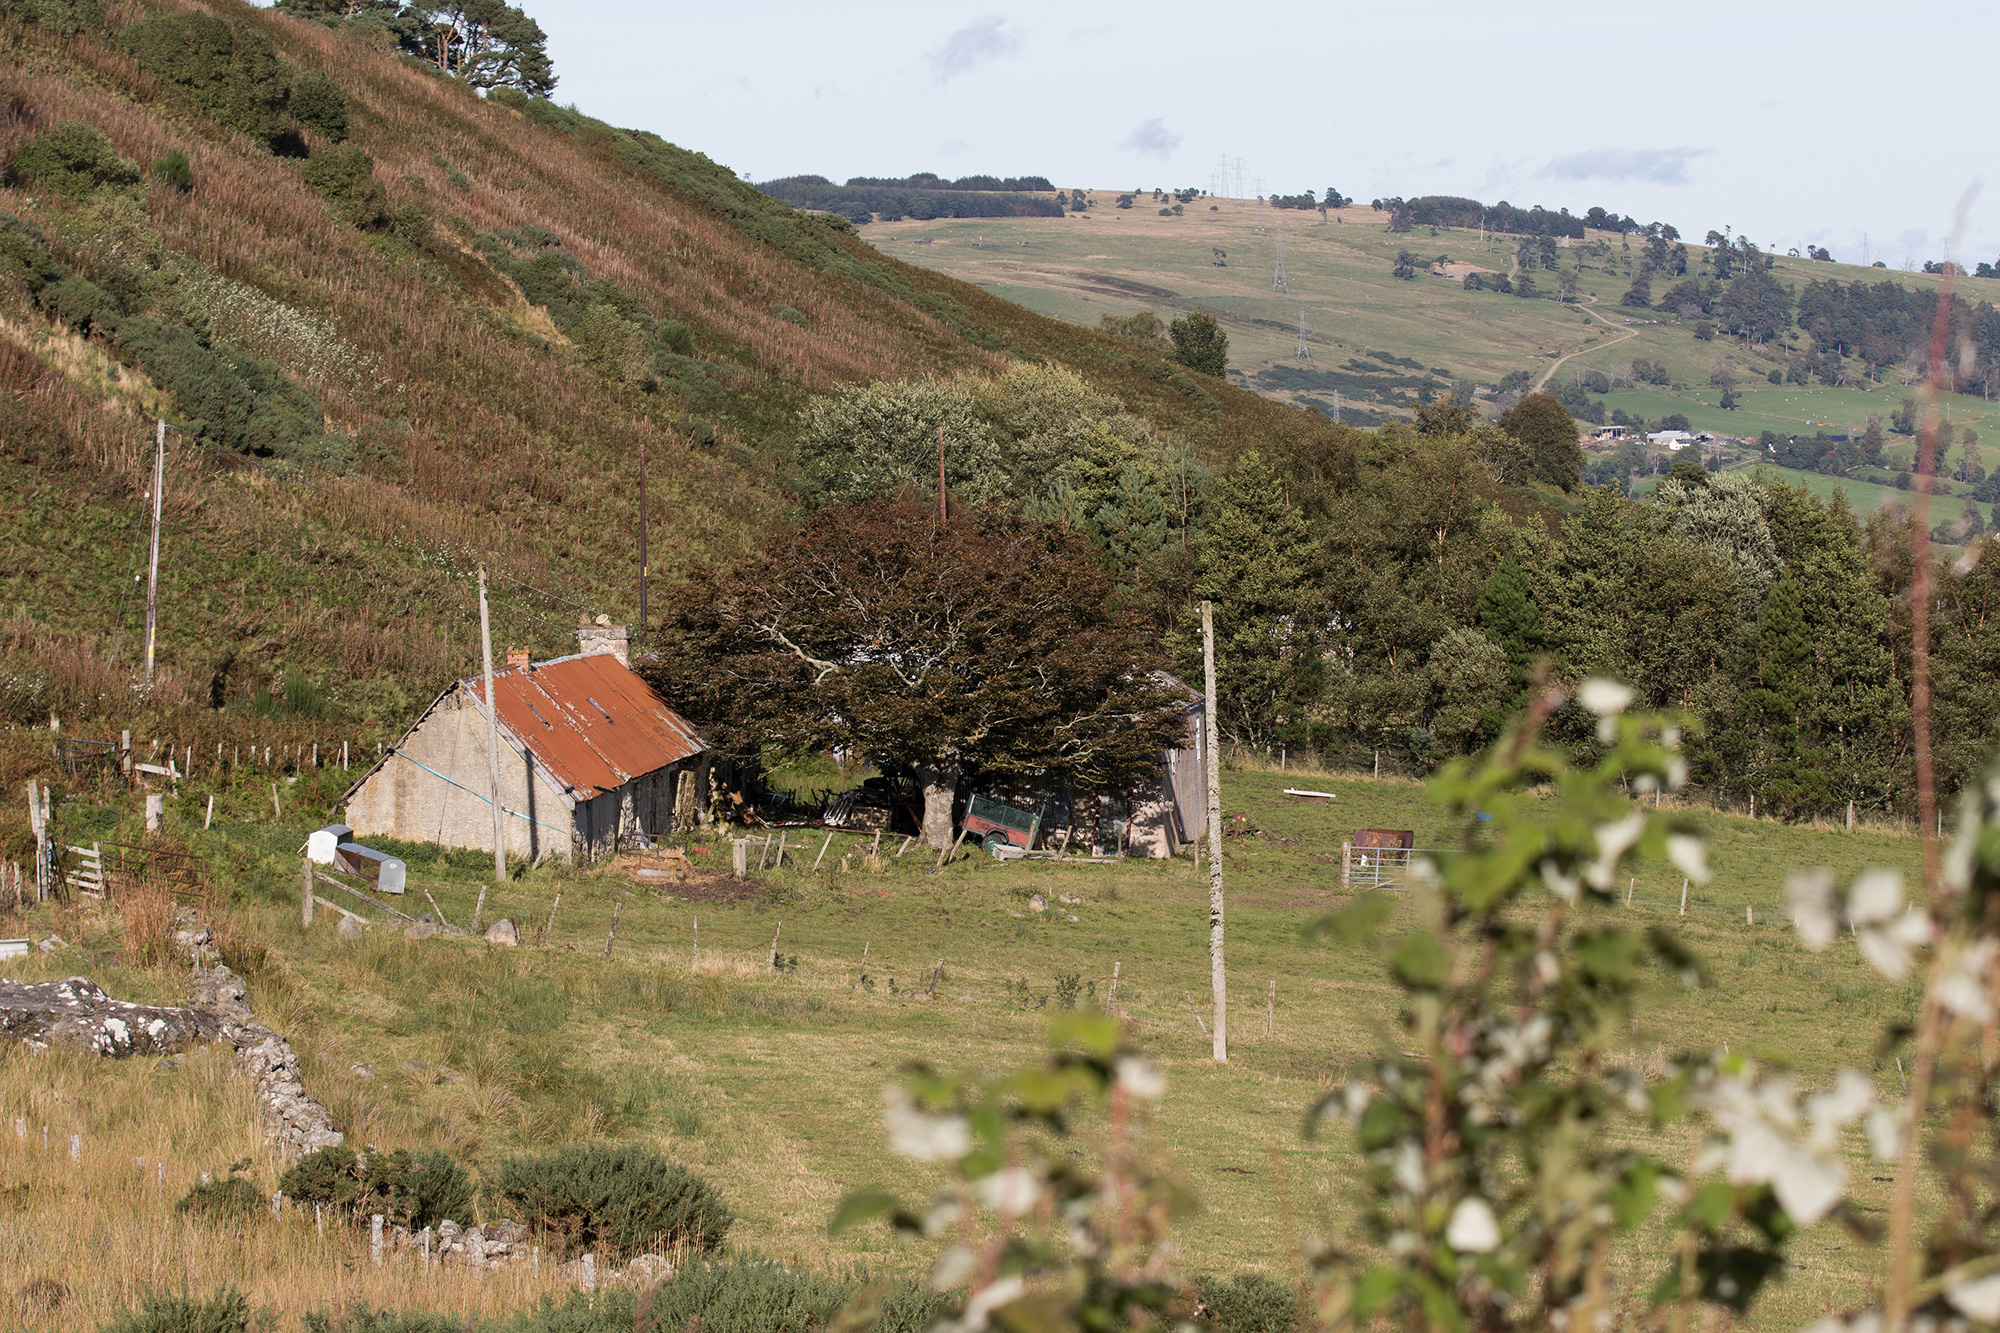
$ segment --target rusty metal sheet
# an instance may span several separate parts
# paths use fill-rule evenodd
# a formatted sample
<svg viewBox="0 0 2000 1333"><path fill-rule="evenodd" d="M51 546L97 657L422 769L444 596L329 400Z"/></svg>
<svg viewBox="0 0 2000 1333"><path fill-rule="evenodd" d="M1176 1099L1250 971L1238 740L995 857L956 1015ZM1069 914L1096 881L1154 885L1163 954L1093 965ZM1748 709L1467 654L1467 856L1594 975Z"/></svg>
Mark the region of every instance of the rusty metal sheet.
<svg viewBox="0 0 2000 1333"><path fill-rule="evenodd" d="M630 780L699 754L706 748L689 722L669 707L637 675L608 652L557 659L494 672L499 720L557 780L584 801L622 786ZM474 697L484 701L483 680L476 677L464 683Z"/></svg>

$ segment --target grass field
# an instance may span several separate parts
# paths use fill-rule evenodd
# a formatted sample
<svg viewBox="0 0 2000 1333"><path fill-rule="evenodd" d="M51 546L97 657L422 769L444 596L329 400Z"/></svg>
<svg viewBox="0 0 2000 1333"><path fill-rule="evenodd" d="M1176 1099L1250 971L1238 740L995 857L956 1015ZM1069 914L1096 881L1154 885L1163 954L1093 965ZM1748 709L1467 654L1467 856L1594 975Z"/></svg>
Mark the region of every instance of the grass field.
<svg viewBox="0 0 2000 1333"><path fill-rule="evenodd" d="M1338 369L1360 352L1382 351L1484 386L1518 370L1540 378L1552 361L1608 371L1639 356L1666 365L1676 390L1615 393L1607 402L1651 418L1683 411L1697 427L1735 435L1860 430L1871 412L1886 419L1910 390L1897 383L1857 388L1768 386L1767 372L1784 365L1784 352L1746 348L1739 340L1696 341L1688 324L1617 306L1631 279L1603 269L1629 258L1616 234L1592 233L1579 245L1605 242L1612 252L1581 274L1577 306L1464 290L1459 280L1434 277L1421 267L1414 281L1397 281L1391 274L1395 254L1406 248L1427 262L1442 255L1486 269L1509 271L1517 239L1448 229L1391 234L1387 215L1363 206L1337 210L1323 226L1317 213L1270 209L1253 200L1197 200L1179 217L1160 217L1148 191L1127 211L1113 207L1118 190L1103 190L1089 213L1065 217L879 222L863 227L862 236L888 254L959 277L1044 314L1083 325L1149 308L1166 318L1197 305L1219 316L1231 337L1231 368L1249 377L1274 367L1296 367L1297 326L1303 311L1315 369ZM1776 276L1795 289L1810 279L1898 283L1934 291L1932 276L1777 256ZM1718 357L1729 359L1742 386L1743 409L1723 413L1708 382ZM1978 422L1994 410L1985 400L1953 396L1948 405L1953 421ZM1957 290L1974 301L2000 299L2000 280L1963 279ZM1280 232L1288 292L1272 290ZM1556 274L1537 272L1537 282L1552 290Z"/></svg>
<svg viewBox="0 0 2000 1333"><path fill-rule="evenodd" d="M1302 775L1251 768L1225 774L1228 850L1231 1061L1209 1060L1205 882L1190 863L1005 864L968 854L936 876L918 849L869 874L858 838L837 834L817 875L808 868L825 834L808 832L801 857L740 887L719 876L665 894L613 869L530 871L489 893L486 918L512 917L530 940L561 895L550 946L507 951L462 938L414 942L380 927L358 942L339 939L329 913L302 929L294 903L303 826L261 817L251 791L226 793L217 829L201 833L201 789L172 804L169 819L239 891L231 912L257 1011L292 1039L317 1094L358 1145L437 1145L484 1167L517 1149L595 1139L650 1141L715 1180L741 1216L732 1244L789 1261L911 1267L932 1257L874 1228L829 1240L824 1224L845 1190L873 1183L920 1191L932 1178L884 1151L879 1090L905 1061L999 1069L1031 1057L1068 975L1084 1008L1100 1004L1115 962L1135 1041L1165 1064L1171 1084L1153 1129L1205 1206L1180 1232L1187 1271L1293 1270L1304 1237L1341 1234L1352 1215L1354 1164L1345 1129L1305 1143L1301 1112L1395 1037L1396 995L1374 950L1306 942L1300 927L1339 903L1339 844L1355 826L1412 827L1420 846L1450 846L1455 835L1418 785L1314 773L1308 785L1338 794L1332 803L1283 795ZM533 1283L437 1282L364 1270L365 1241L287 1218L217 1243L165 1212L194 1177L243 1157L267 1194L278 1166L257 1144L240 1085L200 1059L173 1069L89 1063L15 1048L0 1056L0 1127L23 1117L26 1136L0 1135L0 1169L11 1183L62 1178L70 1133L82 1135L85 1184L7 1194L0 1269L40 1273L87 1249L106 1262L66 1268L76 1295L50 1327L88 1329L146 1284L201 1288L228 1279L286 1314L350 1299L487 1312L533 1300ZM1882 1024L1911 1013L1913 991L1880 983L1849 947L1805 954L1782 919L1783 878L1794 865L1918 867L1920 844L1904 830L1810 828L1711 814L1713 884L1693 891L1681 922L1678 873L1656 866L1629 884L1635 918L1676 920L1710 965L1712 983L1694 992L1662 983L1631 1035L1631 1058L1649 1064L1680 1048L1723 1044L1787 1053L1809 1087L1851 1062L1893 1093L1896 1068L1873 1049ZM43 909L4 933L60 934L76 947L8 964L17 979L89 973L117 995L169 1001L179 974L124 967L114 919L89 906ZM1803 1240L1793 1276L1754 1320L1759 1327L1795 1326L1862 1293L1865 1261L1829 1227ZM477 854L413 855L411 899L428 890L451 921L466 922L484 876ZM63 813L64 838L109 836L127 816L77 801ZM1855 1148L1860 1202L1878 1208L1886 1191ZM113 1243L134 1223L155 1225L142 1248ZM797 971L770 969L773 934ZM694 857L704 867L727 858L724 843ZM936 998L923 991L941 961Z"/></svg>

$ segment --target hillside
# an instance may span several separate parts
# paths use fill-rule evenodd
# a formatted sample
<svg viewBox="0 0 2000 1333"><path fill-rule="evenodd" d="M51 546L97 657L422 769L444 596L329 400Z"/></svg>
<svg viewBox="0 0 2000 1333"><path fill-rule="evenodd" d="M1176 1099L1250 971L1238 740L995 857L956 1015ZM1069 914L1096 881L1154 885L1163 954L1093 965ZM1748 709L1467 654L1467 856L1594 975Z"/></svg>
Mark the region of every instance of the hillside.
<svg viewBox="0 0 2000 1333"><path fill-rule="evenodd" d="M228 60L196 70L148 4L110 4L100 23L7 16L1 158L29 157L0 192L13 278L0 293L6 386L0 572L10 666L0 696L9 721L84 721L124 711L121 669L136 657L152 412L176 423L168 448L159 679L149 701L393 723L475 659L472 577L483 558L495 572L497 641L560 650L579 614L637 620L637 458L648 453L655 587L699 561L733 561L790 518L786 446L801 405L835 385L1050 362L1072 366L1164 431L1219 457L1240 437L1317 430L1306 417L895 259L753 190L699 154L517 94L485 100L425 67L326 28L225 0L158 10L223 23ZM345 130L301 122L308 76L331 81Z"/></svg>

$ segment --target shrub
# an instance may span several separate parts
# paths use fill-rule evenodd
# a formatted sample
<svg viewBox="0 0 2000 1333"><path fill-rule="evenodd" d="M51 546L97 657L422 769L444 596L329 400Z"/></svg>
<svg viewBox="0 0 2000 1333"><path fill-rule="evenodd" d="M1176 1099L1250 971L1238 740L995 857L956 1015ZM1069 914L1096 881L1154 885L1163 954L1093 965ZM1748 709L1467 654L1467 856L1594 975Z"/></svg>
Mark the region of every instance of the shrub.
<svg viewBox="0 0 2000 1333"><path fill-rule="evenodd" d="M143 70L167 86L180 101L234 129L268 143L289 129L286 67L264 36L240 24L196 14L162 14L131 25L120 37L120 46Z"/></svg>
<svg viewBox="0 0 2000 1333"><path fill-rule="evenodd" d="M265 1206L265 1201L255 1185L239 1176L233 1170L225 1179L200 1182L193 1186L175 1205L175 1213L191 1216L199 1220L212 1223L239 1223L255 1219Z"/></svg>
<svg viewBox="0 0 2000 1333"><path fill-rule="evenodd" d="M140 367L180 405L183 428L201 440L244 454L278 455L287 459L320 433L320 404L269 362L228 347L204 347L198 337L177 325L135 316L118 325L118 347L121 358Z"/></svg>
<svg viewBox="0 0 2000 1333"><path fill-rule="evenodd" d="M184 1294L178 1297L149 1293L142 1297L139 1309L125 1313L102 1327L99 1333L247 1333L252 1326L253 1312L244 1296L232 1287L219 1290L208 1301L199 1301Z"/></svg>
<svg viewBox="0 0 2000 1333"><path fill-rule="evenodd" d="M333 1146L304 1155L281 1178L279 1188L295 1202L350 1210L359 1217L381 1212L390 1222L416 1230L448 1220L469 1222L472 1212L472 1183L464 1168L443 1152L432 1150L399 1150L362 1156L350 1149Z"/></svg>
<svg viewBox="0 0 2000 1333"><path fill-rule="evenodd" d="M63 37L73 36L88 31L97 31L103 27L103 14L97 0L24 0L15 9L15 14L23 23L32 23L50 34Z"/></svg>
<svg viewBox="0 0 2000 1333"><path fill-rule="evenodd" d="M866 1274L839 1274L789 1269L768 1260L738 1260L685 1265L672 1279L641 1298L644 1327L672 1330L698 1328L704 1333L806 1333L831 1327L851 1293L866 1282ZM949 1313L950 1298L929 1292L922 1284L905 1280L886 1287L878 1314L870 1326L872 1333L921 1333Z"/></svg>
<svg viewBox="0 0 2000 1333"><path fill-rule="evenodd" d="M369 1154L362 1174L362 1199L367 1212L381 1212L392 1222L414 1230L448 1221L471 1221L473 1186L466 1170L441 1150L398 1150L385 1154Z"/></svg>
<svg viewBox="0 0 2000 1333"><path fill-rule="evenodd" d="M1195 1281L1202 1309L1204 1326L1216 1333L1288 1333L1311 1324L1294 1287L1256 1272L1242 1272L1229 1279L1203 1275Z"/></svg>
<svg viewBox="0 0 2000 1333"><path fill-rule="evenodd" d="M288 107L292 115L303 125L331 141L338 142L346 137L349 123L349 108L344 92L327 76L316 71L306 71L294 77L289 92Z"/></svg>
<svg viewBox="0 0 2000 1333"><path fill-rule="evenodd" d="M66 120L24 142L11 159L7 175L10 183L31 185L72 198L79 198L101 187L130 185L140 180L137 164L118 155L110 140L99 130L78 120Z"/></svg>
<svg viewBox="0 0 2000 1333"><path fill-rule="evenodd" d="M374 176L374 162L370 155L356 145L339 145L314 152L301 168L301 178L308 187L333 203L350 224L365 230L385 225L390 218L386 192Z"/></svg>
<svg viewBox="0 0 2000 1333"><path fill-rule="evenodd" d="M179 150L171 150L155 161L151 171L152 178L161 184L182 193L191 191L195 182L187 154Z"/></svg>
<svg viewBox="0 0 2000 1333"><path fill-rule="evenodd" d="M672 1163L656 1151L641 1146L607 1147L569 1147L551 1154L514 1158L503 1163L490 1188L494 1202L503 1210L544 1233L558 1251L595 1250L616 1256L685 1244L703 1252L717 1250L734 1220L733 1215L706 1180Z"/></svg>
<svg viewBox="0 0 2000 1333"><path fill-rule="evenodd" d="M294 1203L348 1209L355 1204L361 1192L361 1172L358 1153L341 1145L318 1149L301 1156L279 1179L279 1190Z"/></svg>

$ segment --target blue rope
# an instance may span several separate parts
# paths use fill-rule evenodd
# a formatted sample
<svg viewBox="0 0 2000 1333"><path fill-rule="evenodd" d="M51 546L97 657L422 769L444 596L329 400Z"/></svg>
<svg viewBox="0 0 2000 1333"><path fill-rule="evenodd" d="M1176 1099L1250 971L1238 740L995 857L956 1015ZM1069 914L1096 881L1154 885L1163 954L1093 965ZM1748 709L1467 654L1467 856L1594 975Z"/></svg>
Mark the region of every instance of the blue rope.
<svg viewBox="0 0 2000 1333"><path fill-rule="evenodd" d="M466 787L400 750L393 749L389 752L396 757L401 757L455 787L488 804L493 804L491 797ZM572 832L536 819L521 812L502 806L502 811L558 833L568 834Z"/></svg>

